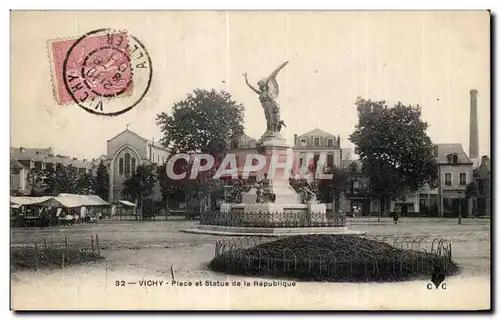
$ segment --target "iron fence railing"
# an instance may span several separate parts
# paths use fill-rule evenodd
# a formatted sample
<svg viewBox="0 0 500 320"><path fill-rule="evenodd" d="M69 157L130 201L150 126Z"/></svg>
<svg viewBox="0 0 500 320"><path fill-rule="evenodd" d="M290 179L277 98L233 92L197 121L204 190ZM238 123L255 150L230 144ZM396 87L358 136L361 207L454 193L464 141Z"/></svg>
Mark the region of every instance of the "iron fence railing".
<svg viewBox="0 0 500 320"><path fill-rule="evenodd" d="M214 212L205 212L201 215L199 220L201 225L209 225L231 227L252 227L275 228L300 228L323 227L346 227L346 217L345 213L297 212L253 212L249 213L237 212L224 212L216 211Z"/></svg>
<svg viewBox="0 0 500 320"><path fill-rule="evenodd" d="M65 236L61 238L50 237L36 240L32 242L26 241L13 241L11 244L11 264L16 267L36 269L47 267L59 267L63 268L67 265L83 262L96 260L101 258L101 247L98 234L91 234L88 238L77 237L73 238Z"/></svg>
<svg viewBox="0 0 500 320"><path fill-rule="evenodd" d="M289 278L302 279L311 278L330 281L367 281L378 281L373 279L397 280L418 273L430 276L436 267L441 271L446 272L453 269L451 242L445 239L433 239L404 237L376 236L359 236L363 238L373 240L387 244L379 252L371 246L363 247L357 247L355 252L351 249L340 249L336 248L317 250L310 248L273 248L273 252L268 252L259 245L276 240L263 237L241 237L216 241L214 260L218 260L218 269L230 273L261 276L263 275L280 277L285 273Z"/></svg>

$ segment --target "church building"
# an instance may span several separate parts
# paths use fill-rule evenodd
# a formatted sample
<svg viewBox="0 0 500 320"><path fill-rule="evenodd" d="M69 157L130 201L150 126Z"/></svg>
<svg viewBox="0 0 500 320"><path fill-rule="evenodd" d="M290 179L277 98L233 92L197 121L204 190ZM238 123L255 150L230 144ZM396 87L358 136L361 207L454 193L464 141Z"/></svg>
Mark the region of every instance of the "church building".
<svg viewBox="0 0 500 320"><path fill-rule="evenodd" d="M101 161L107 166L110 179L110 198L108 199L110 203L123 199L121 192L123 188L123 184L135 171L137 166L153 164L162 165L168 160L169 151L153 141L144 138L130 130L128 128L113 138L107 141L107 154L100 157L94 161L97 167ZM161 201L161 195L159 185L157 185L153 197L154 200Z"/></svg>

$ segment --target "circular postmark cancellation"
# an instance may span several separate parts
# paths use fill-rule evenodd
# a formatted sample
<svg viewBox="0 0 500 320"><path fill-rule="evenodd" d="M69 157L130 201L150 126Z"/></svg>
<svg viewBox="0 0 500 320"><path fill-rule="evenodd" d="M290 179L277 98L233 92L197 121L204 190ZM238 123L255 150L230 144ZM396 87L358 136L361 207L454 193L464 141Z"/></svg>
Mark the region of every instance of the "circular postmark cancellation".
<svg viewBox="0 0 500 320"><path fill-rule="evenodd" d="M77 39L71 46L65 56L62 71L64 86L73 101L83 109L93 114L108 116L117 116L130 110L140 103L147 93L150 87L153 73L151 59L144 45L135 37L122 30L116 30L104 28L89 32Z"/></svg>

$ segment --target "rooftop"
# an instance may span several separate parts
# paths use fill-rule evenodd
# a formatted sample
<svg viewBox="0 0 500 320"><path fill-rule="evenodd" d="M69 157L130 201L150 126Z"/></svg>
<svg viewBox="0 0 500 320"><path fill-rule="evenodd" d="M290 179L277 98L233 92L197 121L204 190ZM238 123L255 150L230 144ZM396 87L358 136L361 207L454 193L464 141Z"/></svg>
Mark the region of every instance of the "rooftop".
<svg viewBox="0 0 500 320"><path fill-rule="evenodd" d="M10 154L11 160L14 159L18 162L21 161L30 161L32 160L36 162L55 163L55 164L60 163L66 166L71 165L77 168L90 168L93 166L92 162L85 159L81 160L79 159L61 155L54 155L52 148L42 149L38 148L10 147Z"/></svg>
<svg viewBox="0 0 500 320"><path fill-rule="evenodd" d="M315 129L298 136L298 138L309 137L328 137L335 138L335 136L334 135L322 130L318 128Z"/></svg>
<svg viewBox="0 0 500 320"><path fill-rule="evenodd" d="M473 164L473 163L464 151L462 145L459 143L450 143L446 144L436 144L434 145L437 150L437 155L435 154L440 164L449 164L448 155L457 155L458 159L458 164Z"/></svg>

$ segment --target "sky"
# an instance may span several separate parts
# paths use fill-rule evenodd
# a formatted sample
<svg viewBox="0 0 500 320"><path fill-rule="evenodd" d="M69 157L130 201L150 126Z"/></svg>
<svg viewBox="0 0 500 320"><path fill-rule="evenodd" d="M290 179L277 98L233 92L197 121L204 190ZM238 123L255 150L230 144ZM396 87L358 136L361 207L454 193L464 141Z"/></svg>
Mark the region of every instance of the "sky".
<svg viewBox="0 0 500 320"><path fill-rule="evenodd" d="M245 107L245 132L257 139L265 132L265 118L257 95L246 86L242 75L245 71L253 84L265 77L284 61L290 62L276 77L281 90L277 100L281 108L281 116L287 127L282 131L290 144L294 136L318 128L341 137L341 147L353 147L348 138L357 124L356 97L422 106L422 119L429 124L428 133L434 143L461 143L467 154L469 149L469 90L478 89L479 154L490 154L490 21L488 11L295 11L291 12L281 11L93 11L24 11L11 13L11 147L53 147L55 153L79 158L92 159L106 153L106 142L124 130L128 124L130 129L145 138L157 140L162 136L155 119L159 112L170 112L174 103L183 99L196 88L226 90ZM126 30L142 42L151 57L154 72L150 90L140 104L130 111L117 117L94 116L75 105L58 105L53 93L53 78L47 44L49 40L79 37L89 31L105 27Z"/></svg>

